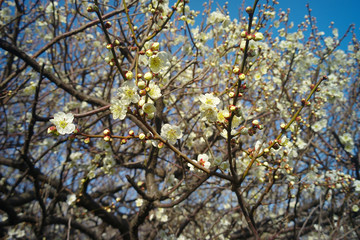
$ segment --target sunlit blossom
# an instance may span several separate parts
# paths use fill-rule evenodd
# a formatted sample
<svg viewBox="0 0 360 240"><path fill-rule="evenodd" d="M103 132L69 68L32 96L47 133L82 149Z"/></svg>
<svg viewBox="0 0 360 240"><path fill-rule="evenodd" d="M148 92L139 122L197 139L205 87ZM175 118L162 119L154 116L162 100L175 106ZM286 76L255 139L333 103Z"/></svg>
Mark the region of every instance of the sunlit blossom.
<svg viewBox="0 0 360 240"><path fill-rule="evenodd" d="M153 55L149 58L149 66L152 72L154 73L158 73L162 70L164 70L168 65L169 67L169 63L168 54L165 52L158 52L157 54Z"/></svg>
<svg viewBox="0 0 360 240"><path fill-rule="evenodd" d="M182 133L180 127L175 125L165 124L164 124L161 129L161 136L167 140L170 144L174 144L175 143L177 139L181 139L182 137Z"/></svg>
<svg viewBox="0 0 360 240"><path fill-rule="evenodd" d="M113 119L118 119L123 120L126 116L128 105L124 103L125 102L117 99L115 100L113 100L113 102L110 107L110 110L113 115Z"/></svg>
<svg viewBox="0 0 360 240"><path fill-rule="evenodd" d="M61 112L54 114L54 119L51 119L50 122L51 122L55 125L58 132L63 135L68 134L72 134L75 129L75 124L72 123L74 118L73 114L71 113L69 113L65 114L64 112Z"/></svg>
<svg viewBox="0 0 360 240"><path fill-rule="evenodd" d="M138 93L137 92L137 88L136 84L132 81L127 81L123 83L123 84L118 90L118 95L124 103L124 104L137 103L140 99L140 97Z"/></svg>

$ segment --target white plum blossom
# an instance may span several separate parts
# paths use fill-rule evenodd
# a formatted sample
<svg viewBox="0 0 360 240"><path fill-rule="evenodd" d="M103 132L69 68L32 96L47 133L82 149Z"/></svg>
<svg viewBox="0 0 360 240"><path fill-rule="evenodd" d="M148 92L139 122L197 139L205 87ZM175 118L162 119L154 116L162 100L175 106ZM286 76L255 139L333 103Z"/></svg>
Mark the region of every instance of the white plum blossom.
<svg viewBox="0 0 360 240"><path fill-rule="evenodd" d="M297 137L296 146L300 149L305 149L307 145L307 143L303 141L300 137Z"/></svg>
<svg viewBox="0 0 360 240"><path fill-rule="evenodd" d="M116 99L115 99L111 105L110 108L110 110L113 115L113 119L118 119L122 120L125 119L127 111L128 105L123 102L123 101Z"/></svg>
<svg viewBox="0 0 360 240"><path fill-rule="evenodd" d="M75 124L72 123L74 118L73 114L71 113L69 113L65 114L64 112L61 112L54 114L54 119L51 119L50 122L51 122L55 125L58 132L63 135L68 134L72 134L75 129Z"/></svg>
<svg viewBox="0 0 360 240"><path fill-rule="evenodd" d="M151 98L155 100L161 97L161 91L160 87L155 84L154 82L150 82L149 85L150 92L149 90L148 94Z"/></svg>
<svg viewBox="0 0 360 240"><path fill-rule="evenodd" d="M339 137L340 141L344 146L345 147L345 151L349 152L350 154L353 151L354 147L354 142L352 137L350 133L347 133L343 134L343 135Z"/></svg>
<svg viewBox="0 0 360 240"><path fill-rule="evenodd" d="M153 103L145 103L142 107L143 111L148 114L154 113L156 110L156 109Z"/></svg>
<svg viewBox="0 0 360 240"><path fill-rule="evenodd" d="M136 207L141 207L143 203L143 199L141 198L139 198L135 201Z"/></svg>
<svg viewBox="0 0 360 240"><path fill-rule="evenodd" d="M319 132L323 130L327 125L327 121L325 118L319 121L314 123L311 127L314 132Z"/></svg>
<svg viewBox="0 0 360 240"><path fill-rule="evenodd" d="M136 84L132 81L127 81L122 84L122 85L118 90L118 95L124 103L124 104L137 103L140 99L140 97L138 93L137 92L137 88Z"/></svg>
<svg viewBox="0 0 360 240"><path fill-rule="evenodd" d="M66 201L68 205L72 205L76 202L77 198L75 194L71 194L67 196L67 201Z"/></svg>
<svg viewBox="0 0 360 240"><path fill-rule="evenodd" d="M217 121L224 123L228 122L227 121L227 117L228 118L230 117L230 113L228 109L226 109L219 111L217 114Z"/></svg>
<svg viewBox="0 0 360 240"><path fill-rule="evenodd" d="M208 169L209 167L210 169L211 162L210 164L209 158L207 154L199 154L197 158L197 161L196 162L202 166ZM192 164L188 163L188 165L190 169L190 171L194 171L195 169L195 168Z"/></svg>
<svg viewBox="0 0 360 240"><path fill-rule="evenodd" d="M36 83L32 81L31 80L29 87L28 85L25 89L24 87L23 94L23 95L28 96L30 96L34 94L36 89Z"/></svg>
<svg viewBox="0 0 360 240"><path fill-rule="evenodd" d="M210 93L206 93L205 95L201 95L199 98L199 100L200 100L202 104L211 105L209 106L214 106L214 107L218 105L220 103L220 99L212 94Z"/></svg>
<svg viewBox="0 0 360 240"><path fill-rule="evenodd" d="M202 104L200 107L201 117L204 118L210 122L215 122L217 119L217 115L218 113L216 107L212 106L214 105Z"/></svg>
<svg viewBox="0 0 360 240"><path fill-rule="evenodd" d="M216 10L218 11L211 12L209 15L208 20L207 18L207 23L210 25L217 23L221 23L226 20L227 20L227 16L225 16L222 12L221 14L220 10Z"/></svg>
<svg viewBox="0 0 360 240"><path fill-rule="evenodd" d="M360 193L360 180L356 180L353 182L353 186L355 187L355 192Z"/></svg>
<svg viewBox="0 0 360 240"><path fill-rule="evenodd" d="M165 209L163 208L158 208L156 211L155 215L158 220L160 220L160 222L166 222L168 221L168 217L165 212Z"/></svg>
<svg viewBox="0 0 360 240"><path fill-rule="evenodd" d="M156 54L151 56L149 59L149 66L152 72L154 73L158 73L162 70L164 70L170 65L167 52L161 51Z"/></svg>
<svg viewBox="0 0 360 240"><path fill-rule="evenodd" d="M161 129L161 136L167 140L170 144L175 144L177 139L181 139L182 137L182 132L179 126L167 124L164 124Z"/></svg>

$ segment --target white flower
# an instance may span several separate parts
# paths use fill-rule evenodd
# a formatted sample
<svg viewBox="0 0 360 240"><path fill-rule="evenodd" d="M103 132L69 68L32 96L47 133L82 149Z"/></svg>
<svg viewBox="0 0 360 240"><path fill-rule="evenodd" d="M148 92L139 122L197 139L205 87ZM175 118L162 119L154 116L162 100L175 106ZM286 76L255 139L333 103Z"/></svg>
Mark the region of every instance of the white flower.
<svg viewBox="0 0 360 240"><path fill-rule="evenodd" d="M165 213L165 210L162 208L158 208L155 214L156 218L162 222L166 222L168 221L168 217Z"/></svg>
<svg viewBox="0 0 360 240"><path fill-rule="evenodd" d="M110 110L113 115L113 119L118 119L123 120L126 116L128 105L124 103L124 102L117 99L115 99L111 105L110 108Z"/></svg>
<svg viewBox="0 0 360 240"><path fill-rule="evenodd" d="M210 93L206 93L205 95L201 95L199 98L199 100L203 103L201 104L211 105L209 106L214 106L214 107L220 103L220 99L217 97Z"/></svg>
<svg viewBox="0 0 360 240"><path fill-rule="evenodd" d="M168 54L167 53L162 51L163 52L159 52L155 55L152 55L149 59L149 66L152 72L154 73L158 73L162 70L163 70L168 66L169 66Z"/></svg>
<svg viewBox="0 0 360 240"><path fill-rule="evenodd" d="M142 108L145 113L150 114L155 112L156 110L156 109L153 103L145 103Z"/></svg>
<svg viewBox="0 0 360 240"><path fill-rule="evenodd" d="M65 114L64 112L61 112L54 114L54 119L51 119L50 122L52 122L56 127L58 132L63 135L66 134L71 134L75 129L75 124L72 123L74 117L72 113Z"/></svg>
<svg viewBox="0 0 360 240"><path fill-rule="evenodd" d="M352 206L352 211L354 212L358 212L359 210L359 206L355 204L355 205Z"/></svg>
<svg viewBox="0 0 360 240"><path fill-rule="evenodd" d="M180 127L178 126L168 124L164 124L161 129L161 136L167 140L170 144L174 144L175 143L177 139L181 139L182 135L182 133Z"/></svg>
<svg viewBox="0 0 360 240"><path fill-rule="evenodd" d="M319 121L314 123L311 127L314 132L319 132L324 128L327 126L327 120L325 119L323 119Z"/></svg>
<svg viewBox="0 0 360 240"><path fill-rule="evenodd" d="M71 194L67 196L67 201L66 201L68 205L70 205L74 204L77 198L75 194Z"/></svg>
<svg viewBox="0 0 360 240"><path fill-rule="evenodd" d="M143 199L139 198L135 201L136 207L141 207L143 203Z"/></svg>
<svg viewBox="0 0 360 240"><path fill-rule="evenodd" d="M217 119L217 108L212 105L202 104L200 107L201 117L204 118L204 117L210 122L215 122Z"/></svg>
<svg viewBox="0 0 360 240"><path fill-rule="evenodd" d="M23 91L23 95L28 96L33 95L35 93L36 89L36 84L34 82L30 82L30 85L26 87Z"/></svg>
<svg viewBox="0 0 360 240"><path fill-rule="evenodd" d="M137 103L140 99L140 97L137 92L137 88L136 84L132 81L126 81L118 90L118 95L124 103L124 104Z"/></svg>
<svg viewBox="0 0 360 240"><path fill-rule="evenodd" d="M307 143L306 143L299 137L297 137L297 139L296 144L299 149L305 149L307 145Z"/></svg>
<svg viewBox="0 0 360 240"><path fill-rule="evenodd" d="M202 166L206 168L209 168L211 164L209 161L209 158L207 154L199 154L197 158L197 161L196 162ZM190 169L190 171L194 171L195 169L193 165L189 163L188 164L188 165Z"/></svg>
<svg viewBox="0 0 360 240"><path fill-rule="evenodd" d="M227 121L227 117L228 118L230 117L230 113L228 109L226 109L219 111L217 114L217 121L224 123L228 122Z"/></svg>
<svg viewBox="0 0 360 240"><path fill-rule="evenodd" d="M355 192L356 192L360 193L360 180L356 180L353 182L353 186L355 187Z"/></svg>
<svg viewBox="0 0 360 240"><path fill-rule="evenodd" d="M343 135L339 137L340 141L345 147L345 151L349 152L350 154L353 151L354 147L354 142L352 137L350 133L347 133L343 134Z"/></svg>
<svg viewBox="0 0 360 240"><path fill-rule="evenodd" d="M161 97L161 90L154 82L150 82L149 86L150 90L148 93L148 94L151 98L155 100Z"/></svg>

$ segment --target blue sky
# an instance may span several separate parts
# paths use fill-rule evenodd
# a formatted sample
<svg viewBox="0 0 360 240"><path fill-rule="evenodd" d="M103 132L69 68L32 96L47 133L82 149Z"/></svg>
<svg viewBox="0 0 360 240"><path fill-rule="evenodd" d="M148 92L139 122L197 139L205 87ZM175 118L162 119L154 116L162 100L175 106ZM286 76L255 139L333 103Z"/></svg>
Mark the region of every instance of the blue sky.
<svg viewBox="0 0 360 240"><path fill-rule="evenodd" d="M303 20L304 16L308 14L306 4L309 3L312 10L312 16L316 16L318 25L320 31L324 31L327 36L330 32L328 27L333 20L335 27L339 29L339 35L342 35L350 24L355 23L358 35L360 35L359 31L360 25L360 0L276 0L280 3L277 6L277 10L281 9L286 11L289 7L291 9L290 16L290 20L294 22L295 26ZM227 0L230 12L230 15L232 19L238 16L239 10L238 10L242 3L242 0ZM209 1L202 1L190 0L190 8L201 11L203 9L202 4ZM215 0L212 6L215 11L218 2L222 7L226 0ZM254 0L246 0L246 6L253 5ZM259 3L266 3L266 0L260 0Z"/></svg>

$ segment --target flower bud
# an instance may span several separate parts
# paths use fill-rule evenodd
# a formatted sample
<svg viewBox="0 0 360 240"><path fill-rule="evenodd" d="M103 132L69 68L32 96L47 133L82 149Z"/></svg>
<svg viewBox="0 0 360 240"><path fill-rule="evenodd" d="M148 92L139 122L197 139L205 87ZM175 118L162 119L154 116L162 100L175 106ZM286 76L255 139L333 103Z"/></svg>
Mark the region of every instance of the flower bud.
<svg viewBox="0 0 360 240"><path fill-rule="evenodd" d="M262 33L261 32L257 32L256 34L255 32L254 39L256 41L260 41L264 39L264 37Z"/></svg>
<svg viewBox="0 0 360 240"><path fill-rule="evenodd" d="M153 51L150 49L148 49L145 53L147 57L151 57L153 55Z"/></svg>
<svg viewBox="0 0 360 240"><path fill-rule="evenodd" d="M107 44L106 48L110 50L111 49L113 48L113 45L111 44Z"/></svg>
<svg viewBox="0 0 360 240"><path fill-rule="evenodd" d="M117 39L112 43L116 46L119 46L120 45L120 41Z"/></svg>
<svg viewBox="0 0 360 240"><path fill-rule="evenodd" d="M126 144L127 143L127 139L122 139L120 143L122 144Z"/></svg>
<svg viewBox="0 0 360 240"><path fill-rule="evenodd" d="M141 90L145 88L146 86L146 82L141 80L142 81L139 81L137 85L140 90L141 88Z"/></svg>
<svg viewBox="0 0 360 240"><path fill-rule="evenodd" d="M159 46L160 46L159 42L154 42L151 46L151 50L154 51L158 51L159 50Z"/></svg>
<svg viewBox="0 0 360 240"><path fill-rule="evenodd" d="M89 144L90 142L90 138L85 138L84 141L85 144Z"/></svg>
<svg viewBox="0 0 360 240"><path fill-rule="evenodd" d="M258 126L259 125L259 121L257 120L253 120L252 123L253 126Z"/></svg>
<svg viewBox="0 0 360 240"><path fill-rule="evenodd" d="M145 96L146 94L146 90L145 89L141 89L139 92L139 93L141 96Z"/></svg>
<svg viewBox="0 0 360 240"><path fill-rule="evenodd" d="M235 93L231 91L231 92L228 93L228 95L231 99L232 98L235 96Z"/></svg>
<svg viewBox="0 0 360 240"><path fill-rule="evenodd" d="M133 130L129 130L128 134L131 136L134 136L134 131Z"/></svg>
<svg viewBox="0 0 360 240"><path fill-rule="evenodd" d="M232 105L230 105L229 108L230 111L234 111L238 108L236 106Z"/></svg>
<svg viewBox="0 0 360 240"><path fill-rule="evenodd" d="M237 66L236 65L233 69L233 73L237 74L240 70L241 69Z"/></svg>
<svg viewBox="0 0 360 240"><path fill-rule="evenodd" d="M239 74L239 79L241 80L245 80L245 76L246 77L244 73L240 73L242 74Z"/></svg>
<svg viewBox="0 0 360 240"><path fill-rule="evenodd" d="M95 5L90 5L87 7L87 11L90 12L94 12L98 11L98 7Z"/></svg>
<svg viewBox="0 0 360 240"><path fill-rule="evenodd" d="M145 103L142 108L145 113L150 114L155 112L156 110L155 106L153 105L155 104L149 103Z"/></svg>
<svg viewBox="0 0 360 240"><path fill-rule="evenodd" d="M164 147L164 143L163 142L159 142L157 146L158 146L159 150L160 149Z"/></svg>
<svg viewBox="0 0 360 240"><path fill-rule="evenodd" d="M105 22L104 26L105 24L105 28L109 29L112 25L110 21L106 21L108 22Z"/></svg>
<svg viewBox="0 0 360 240"><path fill-rule="evenodd" d="M132 72L131 71L127 71L125 74L126 79L129 80L133 79L133 75L134 76Z"/></svg>
<svg viewBox="0 0 360 240"><path fill-rule="evenodd" d="M144 140L146 136L145 135L144 133L140 133L138 137L140 140Z"/></svg>
<svg viewBox="0 0 360 240"><path fill-rule="evenodd" d="M103 132L104 135L110 135L110 130L109 129L105 129Z"/></svg>
<svg viewBox="0 0 360 240"><path fill-rule="evenodd" d="M251 6L247 6L249 7L246 7L246 11L248 14L252 14L253 12L253 8Z"/></svg>
<svg viewBox="0 0 360 240"><path fill-rule="evenodd" d="M148 81L152 80L153 76L154 75L150 72L148 72L144 74L144 79Z"/></svg>
<svg viewBox="0 0 360 240"><path fill-rule="evenodd" d="M242 31L240 35L243 39L244 38L247 36L247 32L246 31Z"/></svg>
<svg viewBox="0 0 360 240"><path fill-rule="evenodd" d="M56 132L56 126L52 126L50 127L49 127L47 131L49 133L47 134L54 133Z"/></svg>

